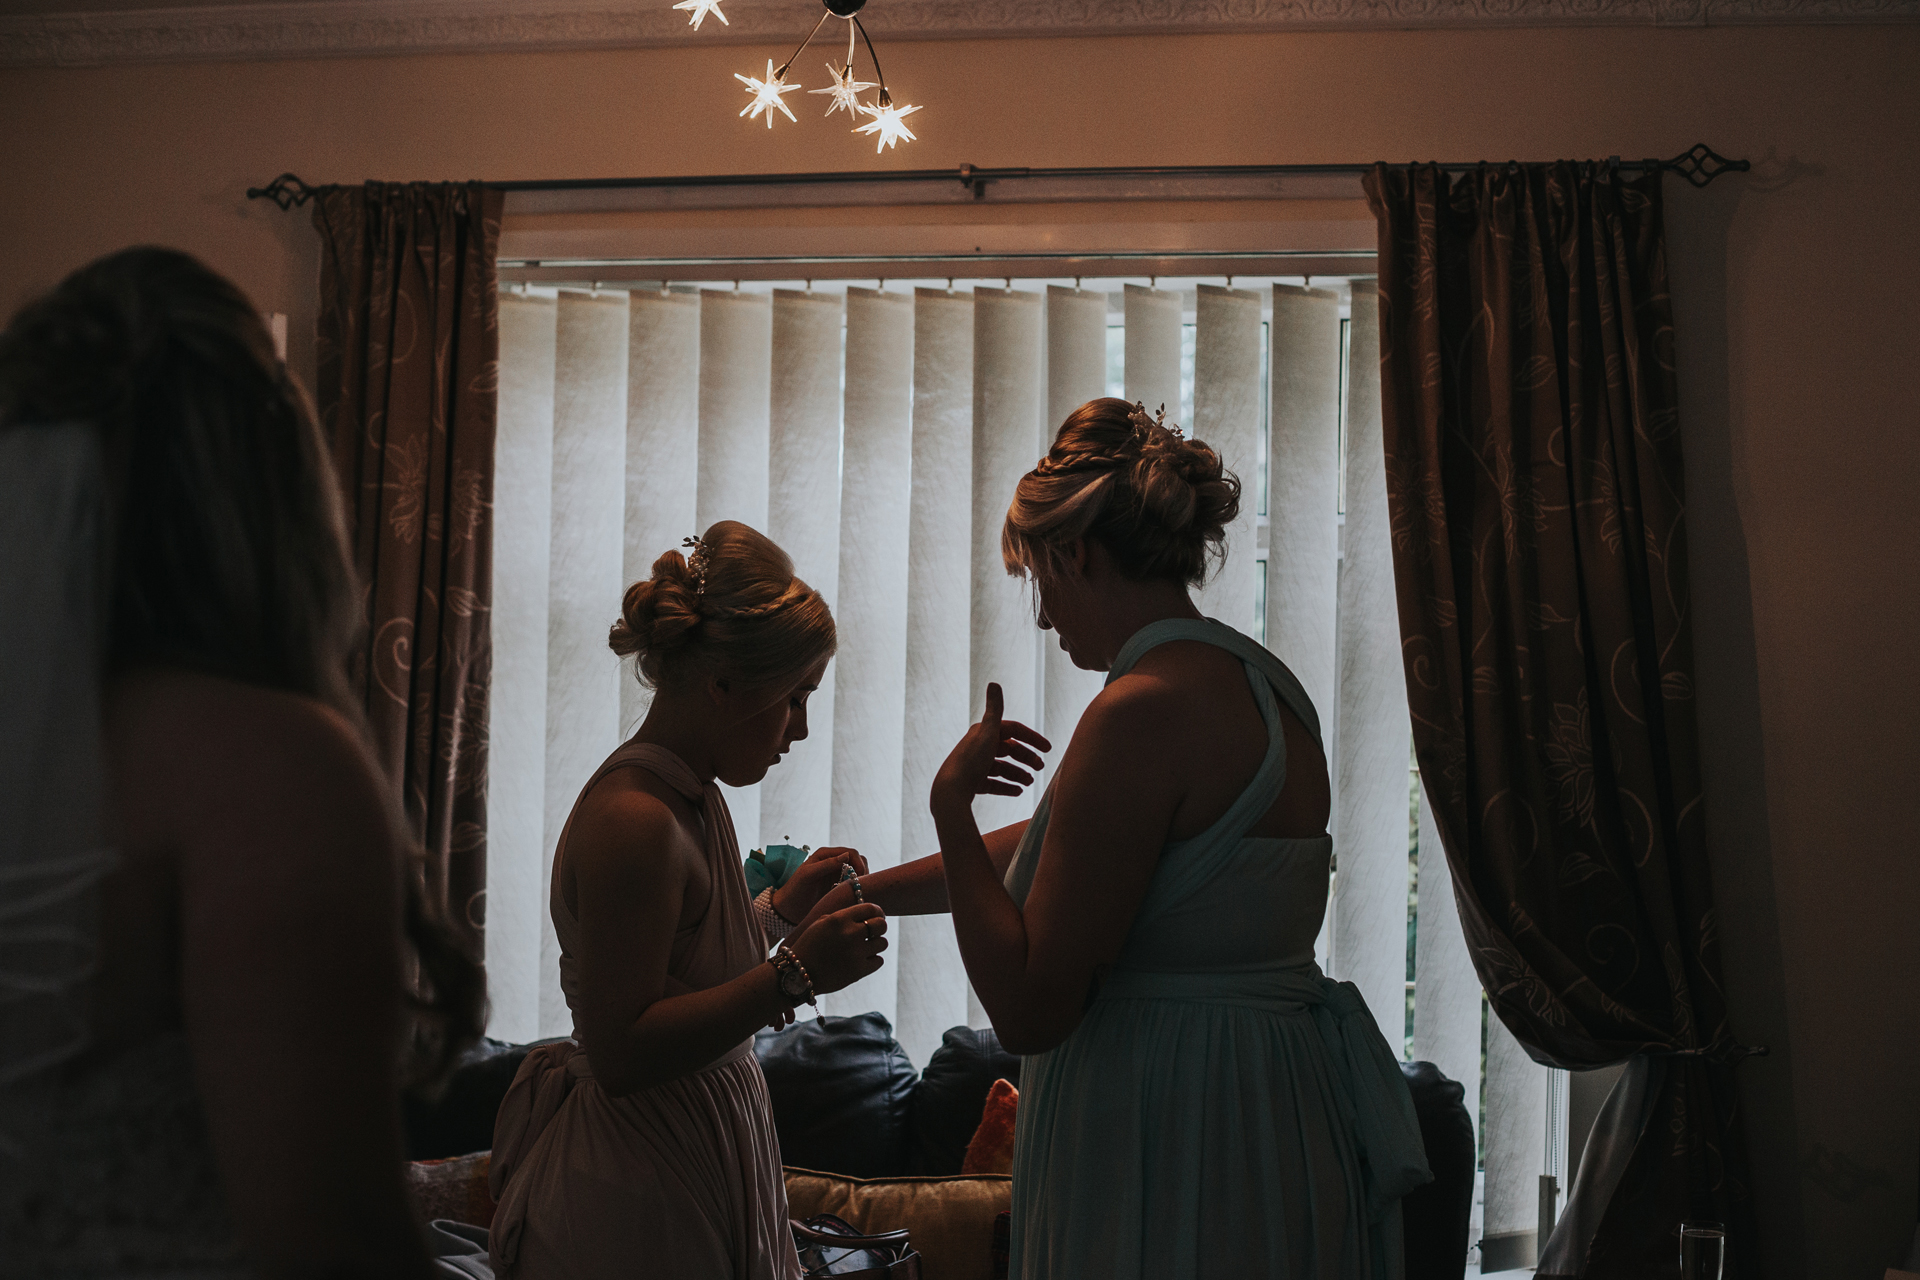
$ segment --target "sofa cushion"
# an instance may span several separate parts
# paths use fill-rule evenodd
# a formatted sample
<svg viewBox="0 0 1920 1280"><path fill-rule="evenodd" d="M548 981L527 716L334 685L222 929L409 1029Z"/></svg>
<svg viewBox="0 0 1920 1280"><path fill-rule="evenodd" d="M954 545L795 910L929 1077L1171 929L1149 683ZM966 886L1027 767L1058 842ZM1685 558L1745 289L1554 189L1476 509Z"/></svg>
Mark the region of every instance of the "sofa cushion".
<svg viewBox="0 0 1920 1280"><path fill-rule="evenodd" d="M1402 1200L1406 1280L1461 1280L1465 1272L1476 1166L1474 1123L1465 1103L1463 1085L1448 1078L1431 1062L1418 1061L1402 1064L1434 1180L1414 1190Z"/></svg>
<svg viewBox="0 0 1920 1280"><path fill-rule="evenodd" d="M489 1228L496 1206L489 1192L490 1152L481 1151L452 1158L407 1163L405 1167L406 1184L418 1216L422 1221L447 1220L481 1228Z"/></svg>
<svg viewBox="0 0 1920 1280"><path fill-rule="evenodd" d="M767 1084L784 1163L857 1177L879 1177L896 1174L906 1167L910 1107L917 1077L911 1062L894 1039L889 1021L877 1011L848 1017L805 1018L784 1030L760 1032L755 1045Z"/></svg>
<svg viewBox="0 0 1920 1280"><path fill-rule="evenodd" d="M834 1213L862 1232L875 1233L905 1228L914 1249L922 1255L922 1280L992 1280L994 1219L1011 1204L1011 1178L993 1175L934 1178L908 1177L865 1179L844 1177L790 1166L784 1171L791 1218L804 1219L818 1213Z"/></svg>
<svg viewBox="0 0 1920 1280"><path fill-rule="evenodd" d="M905 1172L916 1175L950 1175L959 1173L970 1141L982 1120L984 1102L994 1081L1002 1078L1017 1086L1020 1074L1020 1058L1003 1050L993 1030L956 1026L945 1033L941 1045L930 1058L913 1094L910 1150Z"/></svg>
<svg viewBox="0 0 1920 1280"><path fill-rule="evenodd" d="M410 1090L401 1096L407 1159L419 1162L491 1149L496 1113L525 1055L535 1045L553 1042L547 1039L527 1044L511 1044L485 1037L463 1053L437 1090Z"/></svg>

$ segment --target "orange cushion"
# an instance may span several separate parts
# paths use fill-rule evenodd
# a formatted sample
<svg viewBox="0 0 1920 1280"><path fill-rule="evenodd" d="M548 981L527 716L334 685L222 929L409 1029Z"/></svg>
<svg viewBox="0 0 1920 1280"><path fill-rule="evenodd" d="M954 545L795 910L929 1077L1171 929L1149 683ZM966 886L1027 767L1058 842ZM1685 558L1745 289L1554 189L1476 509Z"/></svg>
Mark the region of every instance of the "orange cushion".
<svg viewBox="0 0 1920 1280"><path fill-rule="evenodd" d="M962 1166L962 1174L1011 1174L1018 1090L1004 1078L993 1083L985 1103L981 1122L969 1144Z"/></svg>
<svg viewBox="0 0 1920 1280"><path fill-rule="evenodd" d="M463 1156L435 1160L411 1162L406 1166L406 1182L417 1212L423 1220L446 1219L484 1228L490 1227L496 1205L489 1194L490 1151L483 1151Z"/></svg>

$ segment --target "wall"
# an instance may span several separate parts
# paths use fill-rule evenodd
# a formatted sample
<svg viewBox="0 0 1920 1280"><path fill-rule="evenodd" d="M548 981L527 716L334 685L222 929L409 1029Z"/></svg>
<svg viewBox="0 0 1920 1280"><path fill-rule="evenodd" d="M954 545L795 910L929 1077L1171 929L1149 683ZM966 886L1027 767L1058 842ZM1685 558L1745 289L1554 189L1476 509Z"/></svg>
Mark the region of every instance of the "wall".
<svg viewBox="0 0 1920 1280"><path fill-rule="evenodd" d="M1672 155L1700 139L1758 166L1703 193L1668 184L1690 481L1699 683L1715 861L1737 1034L1773 1052L1740 1068L1773 1276L1879 1276L1913 1226L1920 1095L1909 1064L1920 1060L1920 862L1912 851L1920 712L1906 641L1920 630L1920 570L1910 498L1920 480L1920 427L1906 374L1920 349L1916 316L1920 27L1604 29L924 43L884 48L899 96L928 106L911 120L921 141L881 158L819 121L769 131L738 119L733 72L786 51L687 45L667 50L0 72L0 311L97 253L138 240L182 245L234 275L265 309L292 313L296 353L310 337L316 249L303 217L244 202L242 190L288 168L315 182L384 178L591 176L898 166L1167 164Z"/></svg>

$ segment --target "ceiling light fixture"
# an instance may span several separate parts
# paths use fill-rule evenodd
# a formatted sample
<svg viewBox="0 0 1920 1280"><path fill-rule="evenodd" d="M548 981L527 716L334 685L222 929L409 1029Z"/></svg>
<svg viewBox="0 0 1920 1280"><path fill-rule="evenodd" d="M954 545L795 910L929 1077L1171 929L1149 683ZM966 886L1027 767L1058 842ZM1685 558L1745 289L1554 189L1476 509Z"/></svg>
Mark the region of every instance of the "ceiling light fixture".
<svg viewBox="0 0 1920 1280"><path fill-rule="evenodd" d="M793 55L776 68L768 58L765 79L736 73L735 77L753 98L738 114L752 120L764 114L770 130L775 109L792 121L797 121L782 96L804 87L786 79L794 61L803 53L830 16L848 23L848 47L843 65L825 64L832 81L827 88L808 90L808 94L829 96L827 117L844 108L853 120L869 117L865 124L856 124L852 132L877 138L876 153L895 146L903 138L912 142L916 136L904 123L905 117L922 109L917 105L897 105L889 94L872 42L858 16L867 0L823 0L824 13ZM720 9L721 0L680 0L672 8L689 12L691 25L697 32L703 19L710 14L726 25L728 21ZM853 70L858 42L864 42L873 65L876 82L859 81ZM870 88L879 90L870 102L862 102L859 95Z"/></svg>

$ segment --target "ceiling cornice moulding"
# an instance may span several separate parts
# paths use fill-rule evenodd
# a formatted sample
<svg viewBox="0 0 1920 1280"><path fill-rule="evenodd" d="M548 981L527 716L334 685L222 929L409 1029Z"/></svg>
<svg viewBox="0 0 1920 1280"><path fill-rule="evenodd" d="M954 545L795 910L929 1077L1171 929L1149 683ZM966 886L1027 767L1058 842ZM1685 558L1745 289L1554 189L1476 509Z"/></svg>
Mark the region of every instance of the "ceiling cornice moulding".
<svg viewBox="0 0 1920 1280"><path fill-rule="evenodd" d="M635 48L691 42L685 17L656 0L292 0L285 2L0 17L0 67L71 66L134 62L234 60L399 54ZM1371 29L1377 30L1540 26L1812 24L1920 21L1920 0L888 0L869 15L875 35L894 40ZM818 0L761 0L733 8L728 27L696 37L703 43L786 43L818 15Z"/></svg>

